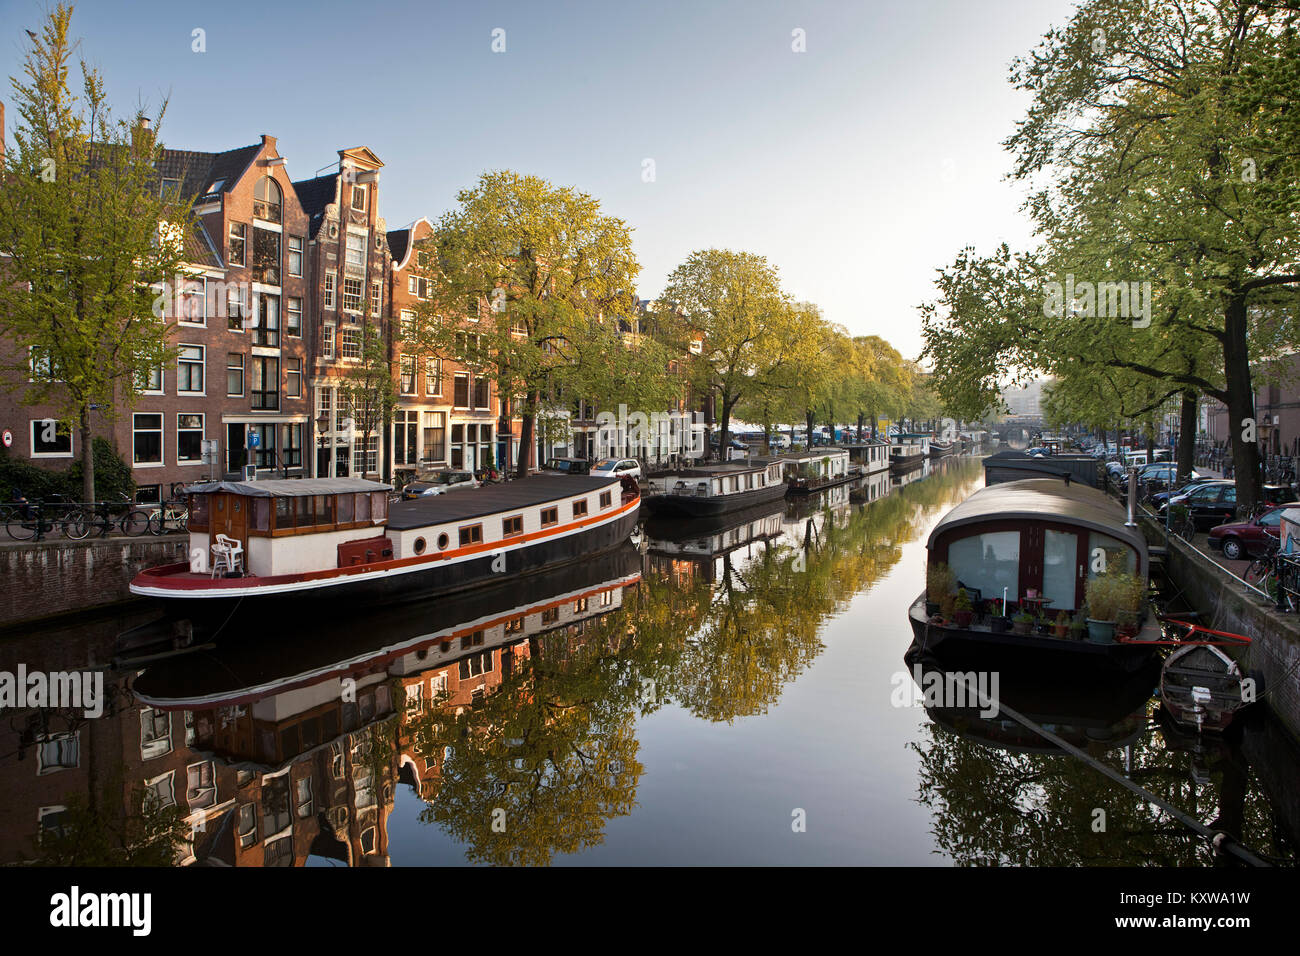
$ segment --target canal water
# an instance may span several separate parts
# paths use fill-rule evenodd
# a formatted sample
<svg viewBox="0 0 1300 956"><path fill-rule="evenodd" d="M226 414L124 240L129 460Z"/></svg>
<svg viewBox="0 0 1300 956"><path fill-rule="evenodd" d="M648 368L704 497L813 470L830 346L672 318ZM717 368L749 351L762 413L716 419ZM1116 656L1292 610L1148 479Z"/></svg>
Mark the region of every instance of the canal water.
<svg viewBox="0 0 1300 956"><path fill-rule="evenodd" d="M0 724L0 861L165 863L173 857L168 835L185 835L181 859L243 865L673 864L1216 865L1207 843L1148 803L1010 721L924 707L904 655L913 639L905 611L924 587L925 540L937 519L983 483L978 457L930 464L901 485L885 477L709 522L647 523L623 551L456 599L375 609L324 606L290 615L251 610L200 624L188 653L115 664L114 648L184 631L149 609L12 636L0 643L0 673L100 671L107 704L98 717L67 706L5 706ZM1163 722L1150 673L1125 681L1008 687L1024 712L1169 802L1280 864L1296 862L1297 766L1292 743L1262 712L1220 740L1200 740Z"/></svg>

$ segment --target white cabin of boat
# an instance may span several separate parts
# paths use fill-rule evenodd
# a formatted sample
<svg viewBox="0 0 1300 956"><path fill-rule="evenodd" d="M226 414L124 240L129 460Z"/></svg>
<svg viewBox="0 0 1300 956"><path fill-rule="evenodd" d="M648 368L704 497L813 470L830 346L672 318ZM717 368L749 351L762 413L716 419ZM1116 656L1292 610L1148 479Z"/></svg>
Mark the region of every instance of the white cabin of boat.
<svg viewBox="0 0 1300 956"><path fill-rule="evenodd" d="M850 459L849 453L846 449L828 449L821 451L810 451L799 453L781 455L784 477L792 484L815 484L839 480L847 477Z"/></svg>
<svg viewBox="0 0 1300 956"><path fill-rule="evenodd" d="M847 449L851 462L858 464L864 474L868 474L889 469L890 442L881 438L875 438L848 445Z"/></svg>
<svg viewBox="0 0 1300 956"><path fill-rule="evenodd" d="M1107 570L1123 569L1146 581L1149 571L1147 543L1138 528L1125 526L1126 511L1102 492L1082 484L1055 479L1025 479L982 488L952 510L934 527L927 544L929 565L947 563L961 587L978 590L982 600L1001 599L1005 591L1008 602L1018 601L1031 589L1040 592L1050 613L1077 611L1083 605L1086 586L1098 573L1097 552L1104 551Z"/></svg>
<svg viewBox="0 0 1300 956"><path fill-rule="evenodd" d="M890 449L890 456L896 459L923 456L928 456L930 449L931 435L924 433L913 433L906 432L893 434Z"/></svg>
<svg viewBox="0 0 1300 956"><path fill-rule="evenodd" d="M660 494L707 498L719 498L784 484L781 460L752 459L746 462L738 462L678 470L654 476L650 481L649 490Z"/></svg>

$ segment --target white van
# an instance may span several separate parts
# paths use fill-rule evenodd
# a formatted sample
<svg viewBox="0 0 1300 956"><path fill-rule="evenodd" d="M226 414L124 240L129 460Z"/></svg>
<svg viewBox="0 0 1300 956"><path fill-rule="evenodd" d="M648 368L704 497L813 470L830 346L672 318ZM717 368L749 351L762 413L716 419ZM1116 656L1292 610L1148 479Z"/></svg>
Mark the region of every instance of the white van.
<svg viewBox="0 0 1300 956"><path fill-rule="evenodd" d="M1144 466L1149 464L1147 451L1130 451L1125 454L1125 463L1127 467L1140 466Z"/></svg>

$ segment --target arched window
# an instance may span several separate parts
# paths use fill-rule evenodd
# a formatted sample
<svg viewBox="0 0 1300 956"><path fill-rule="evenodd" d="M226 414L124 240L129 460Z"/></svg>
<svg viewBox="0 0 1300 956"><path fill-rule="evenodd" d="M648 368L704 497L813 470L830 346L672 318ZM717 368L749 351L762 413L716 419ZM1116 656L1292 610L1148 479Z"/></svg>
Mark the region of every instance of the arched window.
<svg viewBox="0 0 1300 956"><path fill-rule="evenodd" d="M281 189L272 177L266 175L255 184L254 205L254 217L276 223L281 223L282 195Z"/></svg>

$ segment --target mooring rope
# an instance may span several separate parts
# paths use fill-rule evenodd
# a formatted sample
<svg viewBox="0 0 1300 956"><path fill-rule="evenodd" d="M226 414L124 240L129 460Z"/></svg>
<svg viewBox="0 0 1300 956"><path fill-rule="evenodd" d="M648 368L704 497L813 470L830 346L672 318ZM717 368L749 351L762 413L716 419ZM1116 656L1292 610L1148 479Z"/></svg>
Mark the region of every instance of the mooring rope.
<svg viewBox="0 0 1300 956"><path fill-rule="evenodd" d="M1272 865L1241 844L1225 832L1212 830L1196 819L1170 804L1157 795L1135 783L1113 768L1105 764L982 691L970 678L962 674L944 671L945 675L958 677L969 690L973 689L985 709L992 705L998 713L1004 713L1024 726L1079 759L1100 773L1156 806L1203 837L1207 838L1216 849L1228 853L1253 866L1268 867Z"/></svg>

